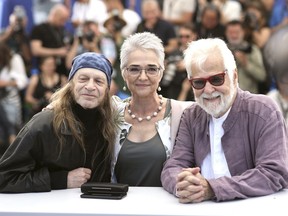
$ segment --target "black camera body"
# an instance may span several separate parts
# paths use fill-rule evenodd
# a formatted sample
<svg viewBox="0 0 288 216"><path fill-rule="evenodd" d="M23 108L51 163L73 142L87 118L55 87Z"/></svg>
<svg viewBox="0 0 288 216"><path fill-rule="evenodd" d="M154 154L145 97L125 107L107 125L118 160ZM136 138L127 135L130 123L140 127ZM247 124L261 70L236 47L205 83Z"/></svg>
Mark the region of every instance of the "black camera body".
<svg viewBox="0 0 288 216"><path fill-rule="evenodd" d="M251 44L246 41L244 41L238 44L232 44L228 43L228 46L229 48L232 52L239 51L246 53L251 53L252 49L252 48Z"/></svg>
<svg viewBox="0 0 288 216"><path fill-rule="evenodd" d="M88 41L89 42L93 42L95 35L95 34L92 30L88 30L90 31L84 33L82 37L84 39Z"/></svg>
<svg viewBox="0 0 288 216"><path fill-rule="evenodd" d="M104 26L105 28L108 23L112 23L109 25L112 25L113 29L114 32L118 32L122 30L125 25L127 24L125 20L121 17L119 11L117 9L113 9L115 10L112 10L110 17L104 22Z"/></svg>
<svg viewBox="0 0 288 216"><path fill-rule="evenodd" d="M248 28L252 30L258 31L260 28L260 24L258 20L256 15L252 12L249 12L245 13L243 21L243 25Z"/></svg>
<svg viewBox="0 0 288 216"><path fill-rule="evenodd" d="M183 60L182 53L175 53L175 55L170 55L172 56L167 57L166 62L166 68L161 81L161 86L169 86L172 81L174 78L177 72L177 63Z"/></svg>
<svg viewBox="0 0 288 216"><path fill-rule="evenodd" d="M81 29L80 27L76 32L76 38L77 36L79 40L82 45L83 39L88 41L89 42L93 42L94 39L96 35L93 31L89 29L88 31L83 31L82 27Z"/></svg>
<svg viewBox="0 0 288 216"><path fill-rule="evenodd" d="M125 23L124 25L122 21L121 23L120 17L118 15L114 15L113 20L113 27L116 32L117 30L117 32L122 30L125 25Z"/></svg>

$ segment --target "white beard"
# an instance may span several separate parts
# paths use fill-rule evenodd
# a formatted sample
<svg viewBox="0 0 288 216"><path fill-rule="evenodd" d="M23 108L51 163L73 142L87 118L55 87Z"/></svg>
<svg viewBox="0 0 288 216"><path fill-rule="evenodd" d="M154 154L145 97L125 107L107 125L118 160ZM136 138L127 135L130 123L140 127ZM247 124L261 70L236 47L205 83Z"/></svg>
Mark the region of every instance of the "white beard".
<svg viewBox="0 0 288 216"><path fill-rule="evenodd" d="M218 118L222 116L230 107L232 103L232 101L236 92L236 88L231 82L230 89L230 94L225 96L223 93L217 92L218 91L212 93L211 95L204 93L203 93L198 97L195 98L196 101L202 109L215 118ZM220 97L220 103L219 100L218 100L214 102L210 102L204 99L216 99L216 97Z"/></svg>

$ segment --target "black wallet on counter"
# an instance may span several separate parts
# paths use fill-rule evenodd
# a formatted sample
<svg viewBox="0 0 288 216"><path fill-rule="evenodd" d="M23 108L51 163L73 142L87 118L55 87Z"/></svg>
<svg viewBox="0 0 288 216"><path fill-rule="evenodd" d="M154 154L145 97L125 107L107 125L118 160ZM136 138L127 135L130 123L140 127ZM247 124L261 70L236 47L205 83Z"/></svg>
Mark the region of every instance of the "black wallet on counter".
<svg viewBox="0 0 288 216"><path fill-rule="evenodd" d="M81 187L81 192L84 194L81 194L81 198L89 198L108 199L120 199L126 196L129 188L127 184L113 183L109 183L91 182L87 182L89 183L84 183Z"/></svg>

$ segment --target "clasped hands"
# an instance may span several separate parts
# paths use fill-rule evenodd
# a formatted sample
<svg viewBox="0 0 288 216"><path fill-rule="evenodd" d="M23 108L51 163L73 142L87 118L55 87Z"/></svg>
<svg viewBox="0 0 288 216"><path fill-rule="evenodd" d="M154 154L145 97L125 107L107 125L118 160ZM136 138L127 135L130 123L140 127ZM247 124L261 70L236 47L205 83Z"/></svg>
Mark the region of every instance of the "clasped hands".
<svg viewBox="0 0 288 216"><path fill-rule="evenodd" d="M211 187L206 179L201 175L199 166L194 168L184 168L183 167L182 172L180 172L177 177L177 182L176 186L177 194L180 203L198 203L203 201L212 199L214 197L214 193Z"/></svg>

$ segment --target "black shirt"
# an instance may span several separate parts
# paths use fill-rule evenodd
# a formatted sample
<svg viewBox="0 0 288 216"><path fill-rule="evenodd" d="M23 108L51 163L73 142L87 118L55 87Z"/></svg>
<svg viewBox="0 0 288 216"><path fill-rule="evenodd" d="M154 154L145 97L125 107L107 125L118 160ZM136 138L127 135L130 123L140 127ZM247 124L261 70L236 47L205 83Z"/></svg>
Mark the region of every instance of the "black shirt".
<svg viewBox="0 0 288 216"><path fill-rule="evenodd" d="M161 172L163 167L163 163L165 162L166 158L166 154L164 146L162 142L158 133L154 137L147 141L142 143L136 143L126 139L123 144L118 156L117 162L115 168L115 173L118 183L125 183L131 186L162 186L160 179ZM149 152L149 154L146 153Z"/></svg>
<svg viewBox="0 0 288 216"><path fill-rule="evenodd" d="M173 25L166 21L159 18L155 25L152 29L149 29L145 27L145 20L140 23L137 28L136 32L143 32L147 31L153 33L157 36L163 41L163 45L166 46L167 46L170 39L176 39L176 35L175 30Z"/></svg>

